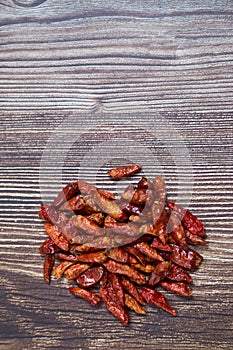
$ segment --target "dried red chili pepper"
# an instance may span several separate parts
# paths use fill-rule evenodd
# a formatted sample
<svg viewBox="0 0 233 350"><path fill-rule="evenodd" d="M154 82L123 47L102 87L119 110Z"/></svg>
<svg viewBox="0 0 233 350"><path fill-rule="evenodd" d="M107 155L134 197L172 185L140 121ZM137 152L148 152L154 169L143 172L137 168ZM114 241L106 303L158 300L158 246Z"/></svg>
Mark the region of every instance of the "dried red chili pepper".
<svg viewBox="0 0 233 350"><path fill-rule="evenodd" d="M175 243L182 245L186 245L186 241L185 232L183 227L179 219L173 211L170 216L169 221L171 233L171 235Z"/></svg>
<svg viewBox="0 0 233 350"><path fill-rule="evenodd" d="M83 180L81 180L74 182L70 183L63 188L63 189L58 195L55 199L52 204L52 206L57 207L58 207L66 201L70 200L71 198L77 194L90 194L91 191L96 189L96 187ZM112 198L114 195L111 193L107 191L103 190L101 190L102 195L103 195L108 198Z"/></svg>
<svg viewBox="0 0 233 350"><path fill-rule="evenodd" d="M172 264L166 276L167 279L174 281L184 282L188 282L188 283L192 282L192 278L186 270L181 267L174 264Z"/></svg>
<svg viewBox="0 0 233 350"><path fill-rule="evenodd" d="M92 220L87 217L80 215L75 215L77 216L73 216L72 221L73 224L79 229L86 232L86 233L95 237L96 236L102 236L103 234L103 230ZM74 238L73 237L72 242L74 242Z"/></svg>
<svg viewBox="0 0 233 350"><path fill-rule="evenodd" d="M57 279L61 278L65 271L68 267L74 264L74 262L67 261L63 261L61 262L55 266L54 271L53 273L55 278Z"/></svg>
<svg viewBox="0 0 233 350"><path fill-rule="evenodd" d="M165 289L174 293L184 296L191 296L192 294L192 293L191 289L187 283L183 282L175 282L165 281L161 281L160 285Z"/></svg>
<svg viewBox="0 0 233 350"><path fill-rule="evenodd" d="M153 230L151 234L152 234L159 237L159 238L163 244L167 244L166 243L168 239L167 227L168 219L169 219L168 214L163 204L155 202L154 202L152 206L152 211L153 225Z"/></svg>
<svg viewBox="0 0 233 350"><path fill-rule="evenodd" d="M201 237L197 235L191 233L190 231L186 230L185 229L185 233L186 241L187 243L193 245L204 245L208 243Z"/></svg>
<svg viewBox="0 0 233 350"><path fill-rule="evenodd" d="M111 287L107 285L103 288L100 288L100 294L105 303L106 306L109 311L110 312L121 321L124 325L128 324L129 320L129 315L126 309L119 301L115 293Z"/></svg>
<svg viewBox="0 0 233 350"><path fill-rule="evenodd" d="M135 263L137 264L132 264L132 266L138 270L143 272L146 273L151 273L154 269L155 268L154 265L152 265L148 263L145 265L139 264L141 263Z"/></svg>
<svg viewBox="0 0 233 350"><path fill-rule="evenodd" d="M146 242L136 243L136 248L142 253L149 257L150 258L154 260L161 261L163 261L164 260L160 254L153 248L147 243Z"/></svg>
<svg viewBox="0 0 233 350"><path fill-rule="evenodd" d="M120 277L117 275L112 273L108 273L108 279L111 283L113 289L120 303L123 305L125 304L125 297L122 283Z"/></svg>
<svg viewBox="0 0 233 350"><path fill-rule="evenodd" d="M65 202L60 206L60 210L67 212L75 212L75 213L79 212L88 205L86 203L84 199L84 197L80 194L78 194L70 199L70 200ZM91 207L89 207L88 213L90 214L96 211Z"/></svg>
<svg viewBox="0 0 233 350"><path fill-rule="evenodd" d="M44 265L44 270L43 268L44 274L44 281L48 284L50 284L51 280L51 274L54 264L55 259L54 255L49 254L45 256Z"/></svg>
<svg viewBox="0 0 233 350"><path fill-rule="evenodd" d="M137 288L134 284L134 283L130 281L127 277L123 276L121 278L121 282L123 287L126 292L133 296L136 301L142 305L145 305L145 303L140 294Z"/></svg>
<svg viewBox="0 0 233 350"><path fill-rule="evenodd" d="M91 264L87 264L81 263L83 264L77 263L70 266L70 267L65 270L65 275L68 280L70 280L75 279L89 268Z"/></svg>
<svg viewBox="0 0 233 350"><path fill-rule="evenodd" d="M163 294L155 290L148 288L143 288L141 292L141 295L146 302L151 303L161 308L170 313L174 316L176 316L176 311L170 306L165 297Z"/></svg>
<svg viewBox="0 0 233 350"><path fill-rule="evenodd" d="M66 185L54 200L52 204L53 207L58 207L62 204L67 200L71 199L74 195L80 193L78 184L77 182L73 182Z"/></svg>
<svg viewBox="0 0 233 350"><path fill-rule="evenodd" d="M140 235L138 227L133 223L124 223L118 222L114 219L110 217L106 217L105 219L105 223L104 224L106 229L111 229L106 231L112 234L110 235L118 235L132 237L136 238Z"/></svg>
<svg viewBox="0 0 233 350"><path fill-rule="evenodd" d="M99 282L103 275L104 271L103 267L101 266L95 266L91 267L83 273L76 278L76 283L77 281L78 285L84 288L86 288L94 285L98 282Z"/></svg>
<svg viewBox="0 0 233 350"><path fill-rule="evenodd" d="M172 252L170 257L171 261L184 268L188 270L196 270L199 266L203 259L202 256L193 250L189 248L190 249L185 249L181 247L173 245Z"/></svg>
<svg viewBox="0 0 233 350"><path fill-rule="evenodd" d="M57 252L56 257L58 260L62 260L72 262L78 262L77 257L75 255L67 253L58 253Z"/></svg>
<svg viewBox="0 0 233 350"><path fill-rule="evenodd" d="M47 222L43 224L46 232L53 241L61 250L68 251L69 249L69 243L68 241L60 229L55 225L49 222Z"/></svg>
<svg viewBox="0 0 233 350"><path fill-rule="evenodd" d="M123 212L119 206L115 201L105 198L102 194L97 191L99 190L93 190L92 189L91 194L96 204L100 207L103 212L109 215L115 219L119 221L124 221L127 219L127 215Z"/></svg>
<svg viewBox="0 0 233 350"><path fill-rule="evenodd" d="M126 246L125 245L124 249L137 258L138 262L144 266L147 264L146 260L142 253L137 249L134 247L130 245Z"/></svg>
<svg viewBox="0 0 233 350"><path fill-rule="evenodd" d="M42 254L53 254L60 251L60 248L54 243L52 239L48 239L46 240L42 243L42 244L39 249L39 253Z"/></svg>
<svg viewBox="0 0 233 350"><path fill-rule="evenodd" d="M107 260L107 256L105 252L106 251L97 251L99 252L95 252L80 254L76 256L77 260L81 262L86 262L102 264Z"/></svg>
<svg viewBox="0 0 233 350"><path fill-rule="evenodd" d="M170 252L172 251L172 247L168 244L164 244L161 242L159 238L154 238L153 242L151 243L151 247L156 248L156 249L161 251Z"/></svg>
<svg viewBox="0 0 233 350"><path fill-rule="evenodd" d="M136 173L140 170L141 170L142 166L139 164L135 165L131 165L117 168L112 168L112 169L108 171L108 175L112 177L114 179L119 179L123 177L128 177Z"/></svg>
<svg viewBox="0 0 233 350"><path fill-rule="evenodd" d="M131 296L132 295L126 294L125 295L125 304L128 308L132 310L138 314L140 314L145 315L146 313L145 311L136 300L136 299Z"/></svg>
<svg viewBox="0 0 233 350"><path fill-rule="evenodd" d="M132 260L129 253L123 248L121 247L117 247L110 249L107 253L108 257L116 261L124 263L130 263Z"/></svg>
<svg viewBox="0 0 233 350"><path fill-rule="evenodd" d="M109 260L105 262L104 265L109 272L125 275L129 277L130 279L138 284L144 284L146 280L144 275L143 275L137 271L137 270L132 267L125 264L119 263L112 260Z"/></svg>
<svg viewBox="0 0 233 350"><path fill-rule="evenodd" d="M47 204L43 204L42 202L40 208L39 212L39 216L41 219L48 220L54 224L61 228L67 224L68 220L68 219L64 214L59 212L53 207Z"/></svg>
<svg viewBox="0 0 233 350"><path fill-rule="evenodd" d="M166 262L164 261L157 264L154 269L151 273L148 280L148 285L150 286L154 286L158 284L166 277L169 272L170 268L170 262Z"/></svg>
<svg viewBox="0 0 233 350"><path fill-rule="evenodd" d="M193 234L199 235L199 236L203 237L205 236L205 232L203 223L194 215L189 211L174 203L169 201L167 201L167 204L169 208L175 211L175 212L179 217L182 222L183 226Z"/></svg>
<svg viewBox="0 0 233 350"><path fill-rule="evenodd" d="M89 290L84 289L76 287L68 287L69 291L74 295L82 298L86 300L93 306L97 306L101 300L101 298L95 293Z"/></svg>
<svg viewBox="0 0 233 350"><path fill-rule="evenodd" d="M163 176L156 176L153 181L153 183L157 198L157 201L162 204L164 204L166 199L166 188L164 180L162 177Z"/></svg>
<svg viewBox="0 0 233 350"><path fill-rule="evenodd" d="M150 181L144 176L142 176L142 177L139 181L137 185L138 190L139 189L143 189L145 190L149 189L150 185Z"/></svg>

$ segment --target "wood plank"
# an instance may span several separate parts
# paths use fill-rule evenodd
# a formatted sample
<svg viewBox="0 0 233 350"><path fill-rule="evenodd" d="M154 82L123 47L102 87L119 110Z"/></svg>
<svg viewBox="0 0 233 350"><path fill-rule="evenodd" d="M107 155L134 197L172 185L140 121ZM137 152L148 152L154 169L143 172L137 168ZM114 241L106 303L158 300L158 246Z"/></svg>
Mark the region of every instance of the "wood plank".
<svg viewBox="0 0 233 350"><path fill-rule="evenodd" d="M206 1L199 3L193 1L181 2L177 1L174 6L169 6L162 2L155 4L149 2L149 9L140 0L136 6L128 4L121 6L112 3L103 10L98 2L93 3L90 11L90 4L82 2L79 9L70 2L61 2L57 5L49 0L39 6L30 8L8 7L1 6L0 10L2 14L0 22L2 38L0 52L1 57L0 78L1 99L0 104L3 109L13 111L19 110L78 109L100 109L112 112L125 109L150 108L162 111L171 111L175 108L184 111L232 110L232 82L231 78L232 66L232 9L231 2Z"/></svg>

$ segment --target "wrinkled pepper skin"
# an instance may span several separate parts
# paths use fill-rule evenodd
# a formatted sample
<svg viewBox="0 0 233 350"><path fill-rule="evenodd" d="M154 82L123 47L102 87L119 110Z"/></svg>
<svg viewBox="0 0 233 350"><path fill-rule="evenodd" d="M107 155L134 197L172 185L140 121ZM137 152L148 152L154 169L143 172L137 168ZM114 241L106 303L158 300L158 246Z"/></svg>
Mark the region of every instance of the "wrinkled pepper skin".
<svg viewBox="0 0 233 350"><path fill-rule="evenodd" d="M180 219L184 227L192 233L197 235L203 237L205 236L205 232L203 223L194 215L189 211L174 203L169 201L167 201L167 203L168 207L174 211Z"/></svg>
<svg viewBox="0 0 233 350"><path fill-rule="evenodd" d="M176 316L176 312L170 305L163 294L153 289L147 288L143 288L141 292L141 294L143 298L147 303L151 303L163 309L168 312L174 316Z"/></svg>

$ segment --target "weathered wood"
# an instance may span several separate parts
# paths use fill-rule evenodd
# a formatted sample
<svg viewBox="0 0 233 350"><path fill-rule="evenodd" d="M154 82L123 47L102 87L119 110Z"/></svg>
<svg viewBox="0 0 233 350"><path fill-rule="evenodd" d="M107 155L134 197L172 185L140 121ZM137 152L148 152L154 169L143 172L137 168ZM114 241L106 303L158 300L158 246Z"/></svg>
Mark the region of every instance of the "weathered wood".
<svg viewBox="0 0 233 350"><path fill-rule="evenodd" d="M231 349L233 328L232 265L233 240L232 236L233 188L232 145L233 127L232 113L233 91L232 66L233 47L232 2L227 0L217 1L125 1L121 2L103 1L26 1L2 0L0 6L0 91L1 137L0 222L1 290L0 349L133 349L137 347L151 349ZM125 186L125 181L114 183L105 175L109 164L126 162L128 157L140 157L143 162L145 174L150 177L162 173L165 177L170 198L177 200L188 206L206 224L209 246L197 248L205 259L199 271L194 274L193 297L189 299L165 293L179 315L175 318L153 307L147 307L148 314L144 317L132 314L130 326L124 327L102 306L97 309L90 307L85 301L72 297L67 290L68 282L53 280L50 286L44 285L42 273L43 259L38 253L38 248L46 236L37 214L41 197L50 201L63 184L81 175L96 184L116 192ZM63 136L48 153L48 142L57 133ZM57 181L59 168L62 167L62 183ZM71 146L62 161L61 154L67 146ZM101 163L105 151L109 158L106 163ZM115 160L117 151L122 160Z"/></svg>

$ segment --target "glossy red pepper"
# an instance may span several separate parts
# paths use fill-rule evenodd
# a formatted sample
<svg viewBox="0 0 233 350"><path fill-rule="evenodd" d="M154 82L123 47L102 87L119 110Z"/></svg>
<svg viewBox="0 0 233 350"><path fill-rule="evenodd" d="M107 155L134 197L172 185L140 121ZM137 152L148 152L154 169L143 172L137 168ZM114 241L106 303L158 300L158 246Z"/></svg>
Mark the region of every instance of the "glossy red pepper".
<svg viewBox="0 0 233 350"><path fill-rule="evenodd" d="M161 308L170 313L174 316L176 316L176 312L170 305L163 294L153 289L147 288L143 288L141 292L141 295L143 298L147 303L151 303Z"/></svg>
<svg viewBox="0 0 233 350"><path fill-rule="evenodd" d="M189 211L174 203L169 201L167 201L167 204L169 208L175 211L175 212L182 222L183 226L193 234L199 235L199 236L203 237L205 236L205 232L203 223L194 215Z"/></svg>

